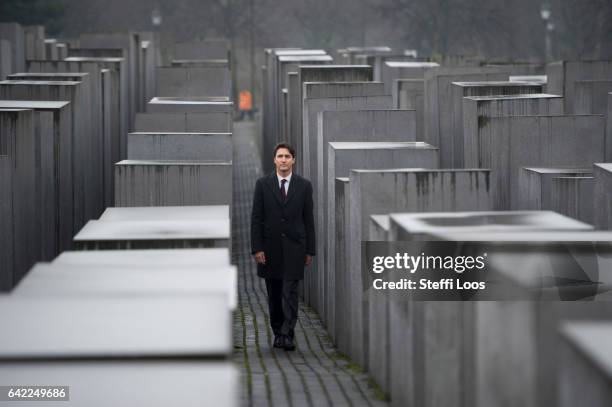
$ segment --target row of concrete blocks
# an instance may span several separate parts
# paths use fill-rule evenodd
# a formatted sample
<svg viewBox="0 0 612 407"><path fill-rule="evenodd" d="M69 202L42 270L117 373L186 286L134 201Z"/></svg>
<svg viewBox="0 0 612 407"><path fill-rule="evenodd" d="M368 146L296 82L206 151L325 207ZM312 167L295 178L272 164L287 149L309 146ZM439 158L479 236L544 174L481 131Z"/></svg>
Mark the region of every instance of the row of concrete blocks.
<svg viewBox="0 0 612 407"><path fill-rule="evenodd" d="M591 231L589 225L547 211L508 211L500 212L411 213L369 216L369 240L404 241L485 241L489 255L502 255L506 260L495 262L496 271L512 278L520 268L522 280L563 273L561 269L547 265L547 261L570 263L549 250L550 241L598 243L597 250L581 252L582 260L594 262L594 267L572 268L574 274L563 277L584 280L583 288L589 287L596 301L566 303L553 301L501 302L428 302L412 301L408 294L397 291L383 293L373 289L366 271L357 283L362 285L349 292L354 298L337 297L337 304L361 302L363 313L363 349L368 369L385 390L390 393L393 405L495 406L508 405L571 405L565 398L578 396L567 388L560 387L556 375L560 368L561 341L558 332L563 321L575 319L610 319L607 289L599 290L598 286L607 286L611 283L609 254L612 250L612 233ZM354 333L349 338L352 346L356 346ZM575 366L566 364L569 376ZM352 196L353 183L349 181L348 187ZM580 388L572 386L574 392Z"/></svg>
<svg viewBox="0 0 612 407"><path fill-rule="evenodd" d="M211 205L230 204L232 200L233 177L232 164L233 155L231 102L201 97L203 98L153 98L148 105L148 113L138 114L137 119L137 131L128 135L128 159L115 164L115 206Z"/></svg>
<svg viewBox="0 0 612 407"><path fill-rule="evenodd" d="M76 405L103 406L111 400L118 405L131 405L145 402L149 405L167 405L181 392L181 404L194 406L210 402L231 406L237 404L238 375L229 359L232 353L231 316L237 305L237 270L229 263L229 206L194 207L108 208L98 221L91 221L74 239L79 248L112 249L140 248L145 250L107 250L64 252L52 262L37 264L11 293L1 297L0 320L10 326L0 340L0 378L38 383L60 380L71 385L70 401ZM18 323L28 319L32 324Z"/></svg>
<svg viewBox="0 0 612 407"><path fill-rule="evenodd" d="M45 30L44 26L35 25L31 26L23 26L17 23L4 22L0 24L0 80L5 79L6 75L16 72L24 72L26 61L33 60L59 60L67 56L67 44L63 43L59 43L54 39L49 39L45 38Z"/></svg>

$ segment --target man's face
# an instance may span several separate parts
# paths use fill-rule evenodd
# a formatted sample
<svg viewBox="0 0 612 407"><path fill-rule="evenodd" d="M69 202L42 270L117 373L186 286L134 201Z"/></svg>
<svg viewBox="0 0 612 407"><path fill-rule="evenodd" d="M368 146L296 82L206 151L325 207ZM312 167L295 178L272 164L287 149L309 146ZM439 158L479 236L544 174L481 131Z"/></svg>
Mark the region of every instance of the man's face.
<svg viewBox="0 0 612 407"><path fill-rule="evenodd" d="M274 162L277 172L287 173L292 171L292 168L295 163L295 159L294 158L288 149L284 148L279 148L276 152L276 154L274 158Z"/></svg>

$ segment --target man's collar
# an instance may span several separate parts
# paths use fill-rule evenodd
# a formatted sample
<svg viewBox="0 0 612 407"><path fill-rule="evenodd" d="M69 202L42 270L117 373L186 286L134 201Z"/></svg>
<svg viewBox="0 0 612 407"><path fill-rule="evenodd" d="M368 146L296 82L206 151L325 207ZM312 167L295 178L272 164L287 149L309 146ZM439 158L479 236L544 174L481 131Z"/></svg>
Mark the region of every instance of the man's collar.
<svg viewBox="0 0 612 407"><path fill-rule="evenodd" d="M277 172L276 175L276 176L279 183L280 183L282 179L286 179L288 183L289 182L290 182L292 175L292 173L284 177L280 176Z"/></svg>

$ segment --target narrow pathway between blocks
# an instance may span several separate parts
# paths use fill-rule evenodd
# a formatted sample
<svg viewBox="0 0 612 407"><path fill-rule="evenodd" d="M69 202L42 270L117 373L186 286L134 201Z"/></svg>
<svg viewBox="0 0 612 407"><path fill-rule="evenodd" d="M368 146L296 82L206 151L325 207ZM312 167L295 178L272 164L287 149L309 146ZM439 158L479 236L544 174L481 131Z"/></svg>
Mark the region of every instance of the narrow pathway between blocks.
<svg viewBox="0 0 612 407"><path fill-rule="evenodd" d="M388 406L385 402L379 400L366 374L337 353L316 313L301 302L296 335L297 350L293 353L272 348L273 335L269 326L266 291L264 282L256 276L254 263L251 257L249 240L251 204L253 190L256 179L262 175L261 163L255 141L257 125L250 122L237 122L234 126L234 195L233 222L234 240L233 245L234 257L237 261L239 280L238 284L239 306L234 316L234 358L242 377L240 398L242 406L314 406L367 406L371 407Z"/></svg>

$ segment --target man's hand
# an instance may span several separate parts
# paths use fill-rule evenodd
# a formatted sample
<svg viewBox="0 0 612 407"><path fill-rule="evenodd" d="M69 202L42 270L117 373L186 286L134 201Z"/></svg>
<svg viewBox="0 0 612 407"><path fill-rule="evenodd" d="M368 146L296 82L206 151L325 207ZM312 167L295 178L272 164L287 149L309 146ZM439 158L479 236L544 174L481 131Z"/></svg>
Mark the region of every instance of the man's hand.
<svg viewBox="0 0 612 407"><path fill-rule="evenodd" d="M255 253L255 255L254 255L256 263L259 264L265 265L266 264L266 260L265 253L262 251Z"/></svg>
<svg viewBox="0 0 612 407"><path fill-rule="evenodd" d="M308 266L312 263L313 258L312 256L307 254L305 257L305 265Z"/></svg>

